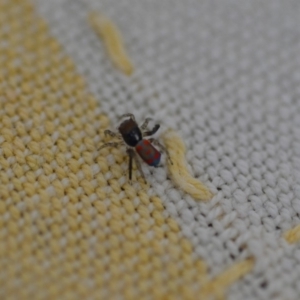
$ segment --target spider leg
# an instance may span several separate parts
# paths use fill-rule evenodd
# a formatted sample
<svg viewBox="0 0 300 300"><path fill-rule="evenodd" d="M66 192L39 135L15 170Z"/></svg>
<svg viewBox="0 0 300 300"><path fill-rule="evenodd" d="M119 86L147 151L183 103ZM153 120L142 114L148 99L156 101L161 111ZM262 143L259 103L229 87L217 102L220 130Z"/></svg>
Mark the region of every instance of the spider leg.
<svg viewBox="0 0 300 300"><path fill-rule="evenodd" d="M151 143L157 146L162 150L160 151L166 153L168 159L171 164L173 165L173 163L167 150L158 140L154 138L149 138L151 139L148 139Z"/></svg>
<svg viewBox="0 0 300 300"><path fill-rule="evenodd" d="M125 114L124 114L120 116L120 119L127 117L128 117L134 121L135 121L135 116L133 114L129 113Z"/></svg>
<svg viewBox="0 0 300 300"><path fill-rule="evenodd" d="M137 167L141 174L146 184L145 174L144 176L144 174L139 160L134 150L130 148L126 150L129 156L129 179L131 183L132 177L132 161L134 160L137 166Z"/></svg>
<svg viewBox="0 0 300 300"><path fill-rule="evenodd" d="M109 136L118 138L119 140L121 137L122 136L118 133L114 132L110 130L105 130L104 133L105 135L109 135Z"/></svg>
<svg viewBox="0 0 300 300"><path fill-rule="evenodd" d="M147 131L143 131L143 136L150 136L154 134L159 130L160 126L159 124L156 124L152 129Z"/></svg>
<svg viewBox="0 0 300 300"><path fill-rule="evenodd" d="M134 151L133 150L129 148L128 150L127 148L127 152L129 157L129 166L128 164L129 172L129 181L131 185L132 181L132 164L134 153Z"/></svg>
<svg viewBox="0 0 300 300"><path fill-rule="evenodd" d="M143 132L147 127L148 123L153 119L151 118L146 118L144 122L140 127L140 128Z"/></svg>
<svg viewBox="0 0 300 300"><path fill-rule="evenodd" d="M98 150L99 151L104 148L109 147L117 147L123 145L123 142L108 142L110 143L106 143L101 146Z"/></svg>

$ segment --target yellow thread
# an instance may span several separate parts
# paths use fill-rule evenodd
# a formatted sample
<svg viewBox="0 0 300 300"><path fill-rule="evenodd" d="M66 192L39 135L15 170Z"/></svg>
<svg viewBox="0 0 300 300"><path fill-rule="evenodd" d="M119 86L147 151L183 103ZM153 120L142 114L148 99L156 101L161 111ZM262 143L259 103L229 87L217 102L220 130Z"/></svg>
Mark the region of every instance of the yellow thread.
<svg viewBox="0 0 300 300"><path fill-rule="evenodd" d="M254 265L254 259L250 258L235 264L220 274L210 281L204 284L200 293L200 299L209 299L209 297L213 295L219 299L223 299L226 288L239 279L243 276L247 274L253 269Z"/></svg>
<svg viewBox="0 0 300 300"><path fill-rule="evenodd" d="M168 163L169 170L174 181L181 189L190 195L194 198L198 200L210 200L213 196L211 192L199 181L192 177L189 173L187 169L185 158L185 147L180 137L174 132L169 132L164 135L164 141L168 151L173 164Z"/></svg>
<svg viewBox="0 0 300 300"><path fill-rule="evenodd" d="M300 241L300 225L297 225L297 226L287 231L283 236L287 242L291 244L296 243Z"/></svg>
<svg viewBox="0 0 300 300"><path fill-rule="evenodd" d="M89 21L91 25L96 31L103 39L109 55L115 66L125 73L127 75L131 75L134 68L132 63L129 57L126 53L123 43L122 38L116 26L107 18L101 14L95 12L91 12L89 16Z"/></svg>

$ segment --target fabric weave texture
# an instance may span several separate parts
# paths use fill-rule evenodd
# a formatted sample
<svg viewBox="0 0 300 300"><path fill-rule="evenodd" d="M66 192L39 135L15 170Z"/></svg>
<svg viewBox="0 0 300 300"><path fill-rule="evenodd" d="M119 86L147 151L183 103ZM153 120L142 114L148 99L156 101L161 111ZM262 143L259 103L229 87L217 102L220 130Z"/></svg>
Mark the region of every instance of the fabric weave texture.
<svg viewBox="0 0 300 300"><path fill-rule="evenodd" d="M0 299L11 299L282 299L295 300L300 298L300 156L300 2L295 0L244 0L121 0L31 0L0 0L0 218ZM144 184L138 173L134 172L135 183L131 186L127 181L127 157L123 149L105 149L101 154L96 150L104 141L103 131L108 128L114 129L120 114L133 112L140 123L148 116L161 123L163 131L169 129L175 130L185 144L188 171L198 180L204 183L214 195L210 201L199 201L175 185L169 175L166 160L158 170L143 165L148 184ZM87 21L90 12L100 12L112 20L120 30L127 51L135 69L129 77L123 74L111 62L102 41ZM170 148L177 144L169 140Z"/></svg>

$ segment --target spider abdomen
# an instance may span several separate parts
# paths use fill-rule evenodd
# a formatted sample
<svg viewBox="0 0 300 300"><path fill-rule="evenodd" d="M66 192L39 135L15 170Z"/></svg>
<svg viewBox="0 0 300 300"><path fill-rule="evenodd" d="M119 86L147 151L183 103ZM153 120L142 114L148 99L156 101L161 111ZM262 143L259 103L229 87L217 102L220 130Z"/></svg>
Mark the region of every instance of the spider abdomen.
<svg viewBox="0 0 300 300"><path fill-rule="evenodd" d="M143 160L145 162L149 165L152 166L157 167L160 162L161 157L161 153L151 144L151 142L145 139L142 139L135 147L136 151Z"/></svg>

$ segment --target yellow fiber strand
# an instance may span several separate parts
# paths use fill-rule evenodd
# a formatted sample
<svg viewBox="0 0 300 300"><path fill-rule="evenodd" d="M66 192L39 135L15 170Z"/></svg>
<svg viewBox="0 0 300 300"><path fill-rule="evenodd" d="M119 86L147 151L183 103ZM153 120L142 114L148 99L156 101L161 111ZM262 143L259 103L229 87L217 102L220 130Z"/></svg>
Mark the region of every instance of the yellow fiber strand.
<svg viewBox="0 0 300 300"><path fill-rule="evenodd" d="M183 190L194 198L198 200L210 200L213 196L211 192L202 183L191 176L188 171L185 159L185 147L181 139L178 135L173 132L168 132L164 137L164 141L169 153L171 159L173 164L169 163L168 166L172 177L175 183Z"/></svg>
<svg viewBox="0 0 300 300"><path fill-rule="evenodd" d="M218 299L222 299L224 297L224 293L229 286L238 280L243 276L251 272L254 266L254 259L250 258L235 264L213 279L205 284L201 290L199 299L210 299L209 296L214 296Z"/></svg>
<svg viewBox="0 0 300 300"><path fill-rule="evenodd" d="M291 244L296 243L300 241L300 225L297 225L297 226L287 231L284 235L285 240L289 243Z"/></svg>
<svg viewBox="0 0 300 300"><path fill-rule="evenodd" d="M108 54L115 65L118 68L122 71L127 75L131 75L134 69L133 65L130 59L125 50L122 39L121 35L117 28L113 23L113 22L101 14L95 12L91 12L89 16L89 21L91 25L103 40L107 49Z"/></svg>

